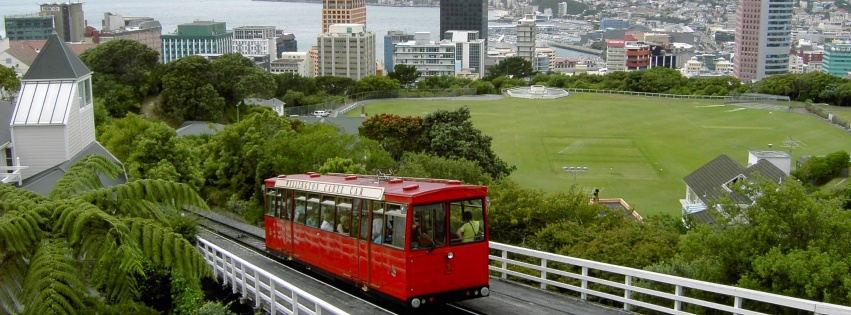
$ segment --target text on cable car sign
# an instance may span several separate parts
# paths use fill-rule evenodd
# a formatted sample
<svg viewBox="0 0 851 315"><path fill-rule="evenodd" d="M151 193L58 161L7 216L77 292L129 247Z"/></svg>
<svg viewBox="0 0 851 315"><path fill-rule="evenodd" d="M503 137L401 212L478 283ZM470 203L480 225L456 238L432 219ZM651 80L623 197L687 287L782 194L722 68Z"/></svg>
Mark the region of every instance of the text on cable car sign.
<svg viewBox="0 0 851 315"><path fill-rule="evenodd" d="M379 200L383 198L384 187L375 187L343 184L327 183L300 180L282 179L277 179L276 182L275 187L282 188L315 192L345 196L346 196Z"/></svg>

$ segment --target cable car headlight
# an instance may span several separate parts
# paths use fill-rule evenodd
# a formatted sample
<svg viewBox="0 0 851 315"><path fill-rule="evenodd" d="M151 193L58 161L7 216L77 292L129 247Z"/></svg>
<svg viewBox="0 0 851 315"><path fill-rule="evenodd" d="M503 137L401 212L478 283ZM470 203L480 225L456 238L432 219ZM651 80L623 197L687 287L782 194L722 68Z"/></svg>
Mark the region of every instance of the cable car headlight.
<svg viewBox="0 0 851 315"><path fill-rule="evenodd" d="M447 255L447 259L451 259L450 260L454 258L454 253L452 252L448 252Z"/></svg>
<svg viewBox="0 0 851 315"><path fill-rule="evenodd" d="M489 296L489 289L488 287L484 287L480 289L481 296L485 297L488 296Z"/></svg>

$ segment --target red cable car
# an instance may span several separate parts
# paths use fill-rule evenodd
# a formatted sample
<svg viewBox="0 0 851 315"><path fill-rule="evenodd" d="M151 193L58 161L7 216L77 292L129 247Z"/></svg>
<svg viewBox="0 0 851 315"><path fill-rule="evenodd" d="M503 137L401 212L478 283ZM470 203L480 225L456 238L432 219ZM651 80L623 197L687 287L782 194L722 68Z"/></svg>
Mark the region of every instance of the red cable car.
<svg viewBox="0 0 851 315"><path fill-rule="evenodd" d="M431 303L442 303L489 296L488 272L487 191L486 186L464 185L459 181L405 178L384 179L374 176L308 173L295 175L284 175L265 180L266 198L265 232L267 251L319 269L324 273L357 285L368 291L415 308Z"/></svg>

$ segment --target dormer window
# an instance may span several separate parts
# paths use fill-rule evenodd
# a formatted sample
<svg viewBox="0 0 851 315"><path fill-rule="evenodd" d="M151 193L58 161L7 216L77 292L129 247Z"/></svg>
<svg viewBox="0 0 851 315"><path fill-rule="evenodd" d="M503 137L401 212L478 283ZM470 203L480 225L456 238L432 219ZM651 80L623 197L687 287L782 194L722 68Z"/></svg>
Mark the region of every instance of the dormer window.
<svg viewBox="0 0 851 315"><path fill-rule="evenodd" d="M91 78L86 78L78 83L78 96L80 100L80 107L81 109L92 105L92 103Z"/></svg>
<svg viewBox="0 0 851 315"><path fill-rule="evenodd" d="M741 180L744 180L746 177L742 174L740 174L738 175L729 181L722 185L725 190L729 192L732 192L732 188L734 184Z"/></svg>

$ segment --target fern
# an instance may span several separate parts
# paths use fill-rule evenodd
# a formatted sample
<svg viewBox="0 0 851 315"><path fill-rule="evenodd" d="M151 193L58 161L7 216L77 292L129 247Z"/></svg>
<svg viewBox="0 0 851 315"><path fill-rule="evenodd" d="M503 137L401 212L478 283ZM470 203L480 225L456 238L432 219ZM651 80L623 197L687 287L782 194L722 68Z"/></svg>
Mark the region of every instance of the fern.
<svg viewBox="0 0 851 315"><path fill-rule="evenodd" d="M113 163L104 157L97 155L88 155L73 165L69 169L63 177L59 180L50 193L48 197L52 199L65 198L73 196L83 191L96 189L103 187L99 177L102 174L110 178L115 179L123 171L121 167Z"/></svg>
<svg viewBox="0 0 851 315"><path fill-rule="evenodd" d="M78 310L84 309L83 297L84 287L77 263L73 258L66 242L54 239L48 239L40 242L30 262L30 267L26 275L22 292L25 303L23 314L76 314Z"/></svg>
<svg viewBox="0 0 851 315"><path fill-rule="evenodd" d="M6 257L0 258L0 314L15 313L19 313L22 309L22 305L18 302L20 298L20 294L27 269L26 263L22 256L18 255L14 255Z"/></svg>
<svg viewBox="0 0 851 315"><path fill-rule="evenodd" d="M40 239L42 232L40 228L40 223L44 221L36 212L31 212L11 211L3 214L0 218L0 252L5 254L14 253L21 253L29 251Z"/></svg>
<svg viewBox="0 0 851 315"><path fill-rule="evenodd" d="M204 259L191 243L187 241L179 234L174 232L169 228L165 228L159 225L155 221L140 219L128 219L130 228L130 235L137 240L143 254L156 264L171 268L177 273L181 274L190 283L196 283L204 276L208 275L210 271Z"/></svg>

